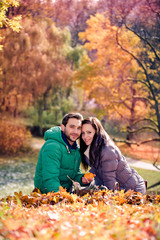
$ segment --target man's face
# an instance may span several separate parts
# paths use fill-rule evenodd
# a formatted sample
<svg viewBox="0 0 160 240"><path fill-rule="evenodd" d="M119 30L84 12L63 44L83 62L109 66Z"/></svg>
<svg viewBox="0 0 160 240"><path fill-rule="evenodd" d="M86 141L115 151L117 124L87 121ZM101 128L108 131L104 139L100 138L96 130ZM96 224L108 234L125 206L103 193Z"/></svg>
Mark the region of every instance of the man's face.
<svg viewBox="0 0 160 240"><path fill-rule="evenodd" d="M72 144L80 137L81 131L81 120L79 120L75 118L70 118L68 121L68 122L65 127L62 123L61 128L61 129L66 136L67 139L70 144L70 145L74 145Z"/></svg>

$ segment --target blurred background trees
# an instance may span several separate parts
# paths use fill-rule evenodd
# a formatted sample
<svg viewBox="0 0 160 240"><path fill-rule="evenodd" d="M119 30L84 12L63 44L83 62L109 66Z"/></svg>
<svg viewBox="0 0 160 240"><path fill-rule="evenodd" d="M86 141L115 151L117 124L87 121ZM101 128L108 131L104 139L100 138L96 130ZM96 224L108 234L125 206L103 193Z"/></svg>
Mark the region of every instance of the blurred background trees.
<svg viewBox="0 0 160 240"><path fill-rule="evenodd" d="M159 141L160 131L160 87L159 83L160 69L159 59L160 53L160 45L159 41L160 37L158 30L160 26L159 10L160 6L158 2L140 1L127 3L124 1L107 1L106 8L106 12L101 14L97 14L93 16L87 21L88 26L85 32L78 34L85 43L84 47L93 54L92 60L87 65L86 75L84 77L84 68L82 67L77 75L80 82L84 88L88 87L88 96L95 99L101 109L103 117L107 113L107 118L120 119L125 123L125 131L127 131L126 139L128 143L133 142L133 137L140 142L143 142L138 133L146 131L151 138L144 141Z"/></svg>
<svg viewBox="0 0 160 240"><path fill-rule="evenodd" d="M33 0L22 0L20 1L3 1L0 6L0 16L5 16L7 20L0 19L1 27L0 31L2 48L0 56L0 109L1 119L5 117L16 120L21 119L26 126L39 128L38 133L43 136L43 129L59 124L64 114L70 111L80 111L84 116L95 115L100 118L105 127L112 133L114 128L118 133L122 132L128 144L135 142L160 141L160 36L160 7L159 0L132 0L128 2L121 0L99 0L95 1L85 0L45 0L41 1ZM13 28L8 28L11 24L3 24L12 21ZM21 30L18 32L12 30Z"/></svg>

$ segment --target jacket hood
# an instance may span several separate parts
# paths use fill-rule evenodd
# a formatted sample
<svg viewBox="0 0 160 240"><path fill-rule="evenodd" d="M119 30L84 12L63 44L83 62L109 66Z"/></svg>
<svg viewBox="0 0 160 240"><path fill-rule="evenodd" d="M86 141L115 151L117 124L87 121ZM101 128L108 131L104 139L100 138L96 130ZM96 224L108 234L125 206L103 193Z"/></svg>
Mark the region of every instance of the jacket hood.
<svg viewBox="0 0 160 240"><path fill-rule="evenodd" d="M59 126L55 127L53 127L46 131L44 135L44 139L45 141L50 140L55 140L59 142L64 144L65 145L66 145L62 137L61 131L61 127Z"/></svg>

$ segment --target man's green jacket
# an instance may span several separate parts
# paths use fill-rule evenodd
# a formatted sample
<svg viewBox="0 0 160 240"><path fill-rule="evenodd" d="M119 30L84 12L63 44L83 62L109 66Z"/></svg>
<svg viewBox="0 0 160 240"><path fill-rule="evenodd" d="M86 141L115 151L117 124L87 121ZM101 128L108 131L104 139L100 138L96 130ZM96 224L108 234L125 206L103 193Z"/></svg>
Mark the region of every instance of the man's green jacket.
<svg viewBox="0 0 160 240"><path fill-rule="evenodd" d="M59 186L61 186L69 191L72 186L72 182L67 176L67 175L73 180L78 182L82 185L81 179L83 175L80 170L81 157L79 147L75 149L70 149L63 139L60 127L54 127L45 132L44 138L46 142L45 142L40 151L37 164L36 169L34 180L34 184L36 188L40 189L41 193L46 193L54 191L55 192L59 191Z"/></svg>

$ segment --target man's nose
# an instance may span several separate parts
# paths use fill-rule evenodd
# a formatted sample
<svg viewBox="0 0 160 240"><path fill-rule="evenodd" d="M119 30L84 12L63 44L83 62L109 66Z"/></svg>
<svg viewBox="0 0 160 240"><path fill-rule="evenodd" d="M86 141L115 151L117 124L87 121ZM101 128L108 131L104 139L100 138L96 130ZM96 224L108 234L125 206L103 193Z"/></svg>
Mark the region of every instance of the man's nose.
<svg viewBox="0 0 160 240"><path fill-rule="evenodd" d="M76 128L74 130L75 133L78 133L79 130Z"/></svg>

